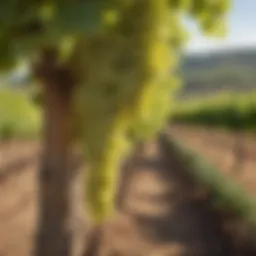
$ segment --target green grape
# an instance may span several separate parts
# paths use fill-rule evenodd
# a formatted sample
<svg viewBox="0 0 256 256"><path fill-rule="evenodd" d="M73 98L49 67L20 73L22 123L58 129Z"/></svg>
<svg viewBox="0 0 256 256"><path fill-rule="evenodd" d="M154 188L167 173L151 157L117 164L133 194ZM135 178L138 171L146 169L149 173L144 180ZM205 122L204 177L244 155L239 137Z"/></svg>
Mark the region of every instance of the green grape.
<svg viewBox="0 0 256 256"><path fill-rule="evenodd" d="M188 31L185 30L183 25L181 19L180 15L173 11L170 11L170 13L168 21L169 41L170 50L172 53L172 60L176 59L175 58L179 59L179 52L182 47L188 40L189 36ZM176 56L178 57L173 57Z"/></svg>
<svg viewBox="0 0 256 256"><path fill-rule="evenodd" d="M140 107L144 107L143 115L135 121L131 129L131 132L133 136L133 140L138 141L145 140L150 138L160 131L165 125L168 120L172 106L173 99L172 96L177 89L179 84L177 80L173 76L167 80L158 83L158 85L153 88L149 95L147 95L145 105ZM143 104L143 101L139 103Z"/></svg>
<svg viewBox="0 0 256 256"><path fill-rule="evenodd" d="M71 66L78 76L81 84L78 87L74 98L81 129L81 134L85 156L89 164L86 181L86 196L90 213L95 222L102 222L110 215L114 208L115 187L120 160L126 155L129 149L129 143L126 137L126 132L128 120L126 112L118 103L118 93L121 88L115 81L116 74L113 68L113 61L116 55L119 43L119 38L103 34L80 41L78 52L74 52L69 64L74 63L75 67ZM86 58L80 58L82 53Z"/></svg>
<svg viewBox="0 0 256 256"><path fill-rule="evenodd" d="M100 91L96 92L87 88L85 93L89 96L85 98L83 109L84 111L82 128L83 126L82 137L86 159L88 160L89 166L86 179L86 196L90 212L95 222L102 222L113 212L115 192L116 180L118 176L117 172L119 167L120 161L126 154L129 145L125 137L126 119L120 114L118 115L115 104L111 104L111 100L104 100L106 99Z"/></svg>
<svg viewBox="0 0 256 256"><path fill-rule="evenodd" d="M191 8L189 11L189 13L190 13L195 16L197 17L201 15L200 14L204 12L205 10L205 5L208 0L195 0L197 1L192 1Z"/></svg>
<svg viewBox="0 0 256 256"><path fill-rule="evenodd" d="M227 29L225 25L226 24L222 21L221 17L219 18L216 17L215 19L209 18L207 19L206 17L205 19L201 21L201 27L205 34L223 37L224 35L225 37Z"/></svg>
<svg viewBox="0 0 256 256"><path fill-rule="evenodd" d="M194 0L169 0L169 4L172 9L185 10L189 10L193 1Z"/></svg>
<svg viewBox="0 0 256 256"><path fill-rule="evenodd" d="M205 4L206 7L205 8L210 12L214 14L226 14L226 12L230 9L231 3L231 1L229 0L217 0L213 1L207 0Z"/></svg>
<svg viewBox="0 0 256 256"><path fill-rule="evenodd" d="M196 19L200 25L202 30L208 35L220 36L224 36L226 33L226 24L225 20L227 12L229 9L231 5L231 1L229 0L218 0L214 1L210 0L200 0L192 2L194 3L190 11L192 15L194 15Z"/></svg>
<svg viewBox="0 0 256 256"><path fill-rule="evenodd" d="M177 64L177 58L170 48L170 40L173 41L172 35L176 35L167 32L169 27L171 28L172 22L170 22L169 11L167 7L168 1L151 2L149 3L140 0L140 4L135 4L135 9L131 9L131 14L127 16L127 20L124 19L123 23L119 32L129 35L130 39L129 43L133 45L139 58L136 62L135 66L137 70L137 82L134 78L132 84L126 84L133 93L127 94L127 90L124 90L127 98L129 100L135 119L130 124L130 134L132 133L134 138L141 139L141 136L148 137L152 135L162 128L166 119L166 113L169 113L170 99L169 95L171 91L172 85L167 83L169 71L175 69ZM140 21L140 27L137 26L138 18ZM176 26L178 32L182 27ZM142 10L149 10L147 11L142 14ZM159 107L159 113L155 112ZM128 54L132 55L130 50ZM177 43L179 46L179 39ZM122 100L123 104L126 102Z"/></svg>
<svg viewBox="0 0 256 256"><path fill-rule="evenodd" d="M96 222L102 222L113 212L114 206L115 192L118 175L117 171L119 170L120 163L129 149L129 145L125 135L125 131L126 123L122 124L122 120L116 123L112 122L117 118L115 117L110 124L108 119L104 118L104 116L100 116L102 120L91 121L92 126L89 125L91 128L84 137L86 147L87 157L89 164L89 168L87 172L86 195L89 208L93 217ZM95 122L98 129L95 131ZM91 141L92 137L95 140Z"/></svg>

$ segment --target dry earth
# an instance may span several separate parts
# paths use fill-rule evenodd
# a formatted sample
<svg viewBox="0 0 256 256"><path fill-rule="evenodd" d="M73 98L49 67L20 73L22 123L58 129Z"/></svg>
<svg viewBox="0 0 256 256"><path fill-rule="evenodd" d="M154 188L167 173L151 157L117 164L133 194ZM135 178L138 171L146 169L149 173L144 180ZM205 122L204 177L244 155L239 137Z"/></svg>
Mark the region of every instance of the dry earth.
<svg viewBox="0 0 256 256"><path fill-rule="evenodd" d="M191 126L178 126L176 125L171 128L173 135L189 147L194 149L202 155L212 164L231 178L235 180L245 188L251 195L256 196L256 135L251 134L235 133L230 132Z"/></svg>
<svg viewBox="0 0 256 256"><path fill-rule="evenodd" d="M204 207L204 202L197 198L193 186L181 175L180 168L176 160L165 151L163 146L156 141L152 141L133 159L129 163L123 172L119 194L119 209L115 219L105 225L98 255L103 256L223 256L231 255L246 256L246 254L232 251L219 228L218 220ZM0 144L0 256L26 256L31 255L37 218L37 183L36 178L40 149L39 143L35 142L14 141ZM81 219L84 213L81 208Z"/></svg>

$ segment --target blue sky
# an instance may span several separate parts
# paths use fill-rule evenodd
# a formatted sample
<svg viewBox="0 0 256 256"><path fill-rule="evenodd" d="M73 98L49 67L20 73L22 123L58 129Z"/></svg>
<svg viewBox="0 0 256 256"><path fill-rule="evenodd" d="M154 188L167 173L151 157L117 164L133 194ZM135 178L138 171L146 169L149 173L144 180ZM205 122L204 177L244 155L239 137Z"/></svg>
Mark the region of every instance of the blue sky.
<svg viewBox="0 0 256 256"><path fill-rule="evenodd" d="M207 38L201 35L197 27L193 22L189 22L188 26L191 33L191 39L187 46L188 52L208 52L212 50L215 50L240 47L256 46L256 0L233 0L233 5L229 15L229 30L228 34L225 39L219 39Z"/></svg>

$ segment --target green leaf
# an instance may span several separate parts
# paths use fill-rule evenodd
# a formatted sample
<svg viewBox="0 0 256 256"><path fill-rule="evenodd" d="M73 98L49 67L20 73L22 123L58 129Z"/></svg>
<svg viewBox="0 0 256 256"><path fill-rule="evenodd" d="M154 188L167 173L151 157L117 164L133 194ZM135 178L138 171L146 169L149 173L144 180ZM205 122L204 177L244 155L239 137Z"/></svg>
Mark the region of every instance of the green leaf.
<svg viewBox="0 0 256 256"><path fill-rule="evenodd" d="M102 0L95 0L93 1L87 1L79 2L75 4L73 3L69 3L63 4L59 6L54 18L48 23L47 27L47 31L51 33L54 36L65 35L63 36L80 35L85 35L96 32L101 28L102 22L102 14L104 10L105 6Z"/></svg>

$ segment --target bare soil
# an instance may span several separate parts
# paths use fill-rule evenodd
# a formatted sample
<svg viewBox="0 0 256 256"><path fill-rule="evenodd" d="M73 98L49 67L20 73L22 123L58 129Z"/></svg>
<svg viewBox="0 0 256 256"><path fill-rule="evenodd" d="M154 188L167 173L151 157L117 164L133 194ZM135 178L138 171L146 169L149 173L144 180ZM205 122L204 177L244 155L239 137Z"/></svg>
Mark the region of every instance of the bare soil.
<svg viewBox="0 0 256 256"><path fill-rule="evenodd" d="M181 175L181 168L172 155L167 154L162 144L154 140L145 146L128 162L122 173L120 188L118 194L118 210L114 219L104 225L97 255L102 256L223 256L233 255L242 256L250 255L243 252L235 252L221 230L221 224L217 217L211 213L205 205L205 201L199 198L191 182ZM0 144L0 256L26 256L31 255L37 219L37 187L36 176L40 153L40 145L36 142L13 141L13 142ZM81 208L81 215L85 214Z"/></svg>
<svg viewBox="0 0 256 256"><path fill-rule="evenodd" d="M230 132L221 130L202 128L204 127L186 126L176 125L171 128L173 135L189 147L195 150L201 154L212 164L229 177L233 179L240 184L253 196L256 196L256 135L252 134Z"/></svg>

